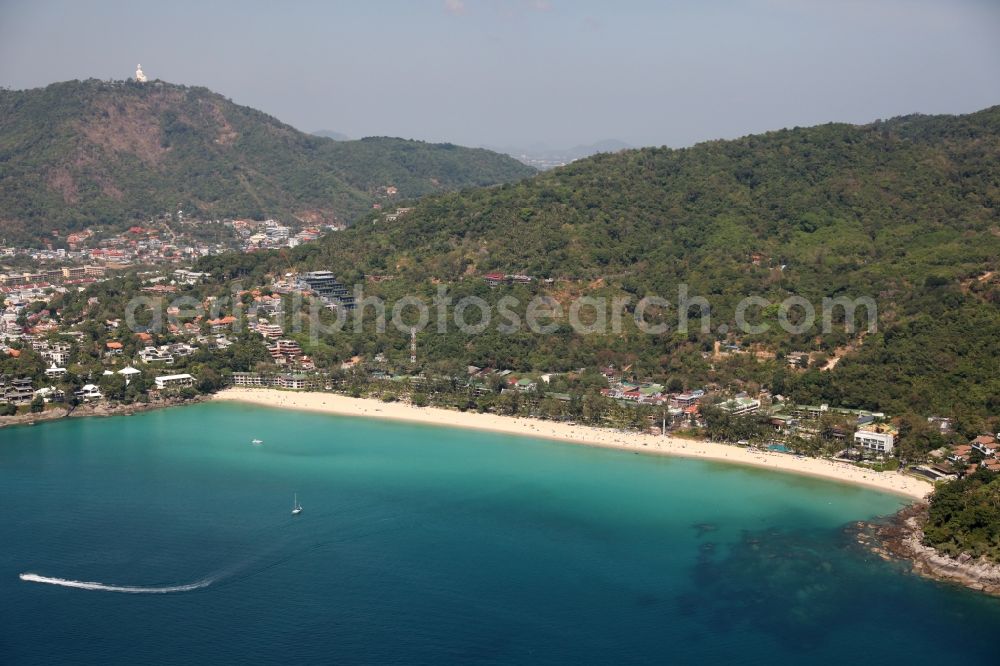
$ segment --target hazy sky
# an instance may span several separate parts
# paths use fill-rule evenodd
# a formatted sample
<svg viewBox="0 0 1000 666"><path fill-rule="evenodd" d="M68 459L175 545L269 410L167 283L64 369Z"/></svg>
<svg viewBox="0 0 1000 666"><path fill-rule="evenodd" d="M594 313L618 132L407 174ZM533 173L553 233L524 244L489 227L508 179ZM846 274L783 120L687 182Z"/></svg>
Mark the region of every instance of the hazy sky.
<svg viewBox="0 0 1000 666"><path fill-rule="evenodd" d="M613 138L635 145L688 145L697 141L833 120L861 122L913 112L962 113L1000 103L1000 0L704 0L691 2L556 0L358 0L349 2L89 1L0 0L0 86L26 88L74 78L127 79L140 61L148 77L208 87L246 105L261 109L303 130L332 129L352 136L389 135L466 144L566 146Z"/></svg>

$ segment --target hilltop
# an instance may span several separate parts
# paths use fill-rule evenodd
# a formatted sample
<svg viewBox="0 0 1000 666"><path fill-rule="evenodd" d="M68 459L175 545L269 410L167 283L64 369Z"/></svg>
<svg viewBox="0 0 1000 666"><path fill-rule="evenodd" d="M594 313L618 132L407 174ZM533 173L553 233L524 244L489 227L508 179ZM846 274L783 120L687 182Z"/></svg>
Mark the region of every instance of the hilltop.
<svg viewBox="0 0 1000 666"><path fill-rule="evenodd" d="M122 224L181 208L190 217L218 218L275 216L311 222L350 222L365 213L379 197L406 199L453 189L509 182L531 175L535 171L508 157L485 150L383 137L346 142L305 134L261 112L237 104L205 88L181 86L160 81L146 83L87 80L53 84L44 88L20 91L0 90L0 235L10 240L30 240L100 224Z"/></svg>

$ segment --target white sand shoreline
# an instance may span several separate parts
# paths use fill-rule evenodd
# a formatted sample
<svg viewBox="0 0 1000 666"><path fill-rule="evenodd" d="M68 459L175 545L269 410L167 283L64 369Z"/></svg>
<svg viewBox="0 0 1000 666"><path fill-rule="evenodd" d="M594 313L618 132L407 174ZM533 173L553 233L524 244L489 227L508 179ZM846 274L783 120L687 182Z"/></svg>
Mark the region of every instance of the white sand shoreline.
<svg viewBox="0 0 1000 666"><path fill-rule="evenodd" d="M925 498L933 488L931 482L895 472L877 472L834 461L761 451L751 451L740 447L704 441L659 436L541 420L465 412L429 407L422 408L399 402L385 403L373 399L355 398L324 392L296 392L271 389L230 388L215 394L214 400L242 402L264 406L341 415L398 420L449 427L457 427L552 439L573 443L654 455L671 455L744 465L821 478L867 487L917 500Z"/></svg>

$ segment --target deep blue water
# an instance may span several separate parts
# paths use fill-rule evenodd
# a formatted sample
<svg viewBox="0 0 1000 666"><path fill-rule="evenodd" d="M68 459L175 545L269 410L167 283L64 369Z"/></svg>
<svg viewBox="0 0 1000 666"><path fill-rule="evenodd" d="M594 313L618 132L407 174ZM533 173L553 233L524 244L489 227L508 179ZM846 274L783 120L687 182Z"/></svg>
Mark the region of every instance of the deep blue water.
<svg viewBox="0 0 1000 666"><path fill-rule="evenodd" d="M1000 601L921 579L854 546L844 527L852 521L890 514L901 505L898 498L818 480L705 462L643 456L489 433L279 411L232 404L207 404L110 419L80 419L0 431L0 664L233 663L534 663L699 663L704 664L997 663ZM21 581L19 573L144 588L205 582L205 588L169 594L108 592ZM306 508L302 516L290 516L293 491Z"/></svg>

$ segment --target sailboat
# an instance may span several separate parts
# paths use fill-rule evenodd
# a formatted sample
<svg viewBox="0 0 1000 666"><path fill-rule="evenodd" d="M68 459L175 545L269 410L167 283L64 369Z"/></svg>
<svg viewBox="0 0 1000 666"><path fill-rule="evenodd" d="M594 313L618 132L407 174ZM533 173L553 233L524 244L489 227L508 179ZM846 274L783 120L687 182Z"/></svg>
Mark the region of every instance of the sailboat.
<svg viewBox="0 0 1000 666"><path fill-rule="evenodd" d="M294 497L293 507L292 511L292 515L297 515L303 511L302 506L298 503L297 498L297 494L295 494Z"/></svg>

